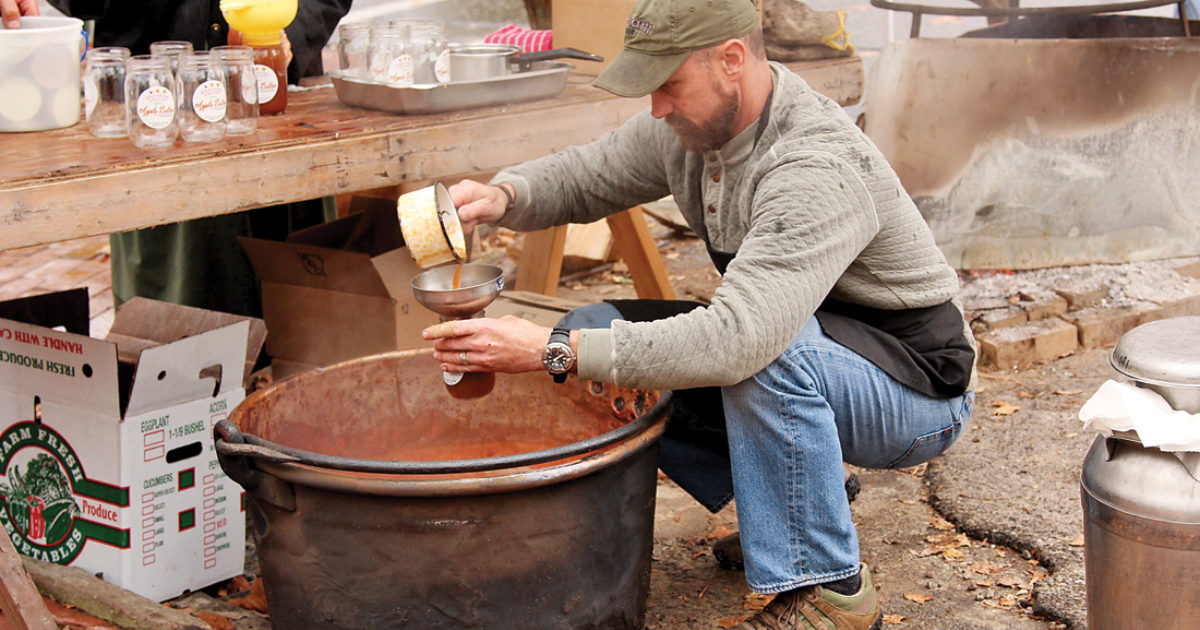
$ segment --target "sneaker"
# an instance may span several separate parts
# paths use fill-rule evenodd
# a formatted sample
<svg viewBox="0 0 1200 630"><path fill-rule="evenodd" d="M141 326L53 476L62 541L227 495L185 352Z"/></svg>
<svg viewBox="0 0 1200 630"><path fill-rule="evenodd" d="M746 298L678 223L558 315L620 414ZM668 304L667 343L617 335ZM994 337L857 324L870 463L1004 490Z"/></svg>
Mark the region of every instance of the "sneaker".
<svg viewBox="0 0 1200 630"><path fill-rule="evenodd" d="M735 533L718 539L712 546L712 554L722 568L729 570L744 570L744 558L740 543L740 536ZM856 499L861 489L861 485L858 476L853 473L848 473L844 484L848 499L851 503Z"/></svg>
<svg viewBox="0 0 1200 630"><path fill-rule="evenodd" d="M780 593L761 611L735 628L735 630L880 630L882 622L879 600L866 565L860 563L861 586L855 595L842 595L816 585Z"/></svg>

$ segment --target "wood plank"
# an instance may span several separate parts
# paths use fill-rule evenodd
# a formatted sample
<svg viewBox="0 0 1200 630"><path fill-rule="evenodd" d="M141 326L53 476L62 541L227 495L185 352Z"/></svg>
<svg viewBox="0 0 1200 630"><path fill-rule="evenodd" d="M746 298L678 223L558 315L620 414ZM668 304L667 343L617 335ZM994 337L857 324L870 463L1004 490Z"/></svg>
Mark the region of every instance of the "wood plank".
<svg viewBox="0 0 1200 630"><path fill-rule="evenodd" d="M60 565L24 557L24 566L40 589L53 600L114 624L126 630L209 630L208 624L186 612L163 605L102 580L79 568Z"/></svg>
<svg viewBox="0 0 1200 630"><path fill-rule="evenodd" d="M635 207L610 216L607 219L614 238L613 244L619 258L623 260L629 269L638 298L661 299L676 299L668 278L664 264L647 226L644 215L640 207Z"/></svg>
<svg viewBox="0 0 1200 630"><path fill-rule="evenodd" d="M568 226L564 225L524 234L520 260L518 267L517 290L534 292L552 296L556 294L562 265L563 251Z"/></svg>
<svg viewBox="0 0 1200 630"><path fill-rule="evenodd" d="M23 565L21 557L15 549L6 531L0 533L0 607L5 612L4 617L15 630L56 630L57 626L53 618L41 596Z"/></svg>

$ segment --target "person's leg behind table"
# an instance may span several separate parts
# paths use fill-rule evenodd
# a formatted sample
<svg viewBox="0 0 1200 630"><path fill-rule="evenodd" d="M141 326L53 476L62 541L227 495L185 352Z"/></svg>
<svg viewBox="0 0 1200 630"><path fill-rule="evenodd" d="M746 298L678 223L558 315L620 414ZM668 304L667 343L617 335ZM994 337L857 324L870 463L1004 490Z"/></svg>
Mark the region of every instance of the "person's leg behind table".
<svg viewBox="0 0 1200 630"><path fill-rule="evenodd" d="M932 399L900 384L870 362L826 336L814 316L782 356L752 378L724 389L724 402L742 549L748 583L755 591L781 594L766 608L742 627L807 627L829 619L836 628L873 629L880 623L878 601L865 566L860 563L858 542L845 490L842 461L867 468L896 468L919 464L937 455L957 439L970 415L973 393L949 400Z"/></svg>

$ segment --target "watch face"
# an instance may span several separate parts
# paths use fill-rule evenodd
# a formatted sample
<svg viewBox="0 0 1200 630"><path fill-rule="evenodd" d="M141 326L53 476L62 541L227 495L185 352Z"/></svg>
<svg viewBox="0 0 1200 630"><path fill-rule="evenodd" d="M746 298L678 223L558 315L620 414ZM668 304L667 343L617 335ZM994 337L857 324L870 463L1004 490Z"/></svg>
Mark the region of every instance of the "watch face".
<svg viewBox="0 0 1200 630"><path fill-rule="evenodd" d="M553 373L563 373L570 369L574 362L575 357L569 346L561 343L551 343L546 346L543 352L543 363L547 370Z"/></svg>

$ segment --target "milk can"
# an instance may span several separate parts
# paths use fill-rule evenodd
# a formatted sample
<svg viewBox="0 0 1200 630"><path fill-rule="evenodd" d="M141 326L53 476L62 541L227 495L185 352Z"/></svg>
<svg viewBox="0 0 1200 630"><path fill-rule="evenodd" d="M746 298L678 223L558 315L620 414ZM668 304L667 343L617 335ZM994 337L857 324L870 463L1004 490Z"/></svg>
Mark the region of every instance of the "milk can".
<svg viewBox="0 0 1200 630"><path fill-rule="evenodd" d="M1200 453L1169 453L1142 445L1133 430L1097 437L1084 461L1081 476L1081 492L1084 510L1085 558L1088 626L1090 630L1137 628L1194 629L1200 616ZM1113 368L1139 386L1160 393L1175 410L1200 413L1200 317L1182 317L1147 323L1124 334L1110 355Z"/></svg>

